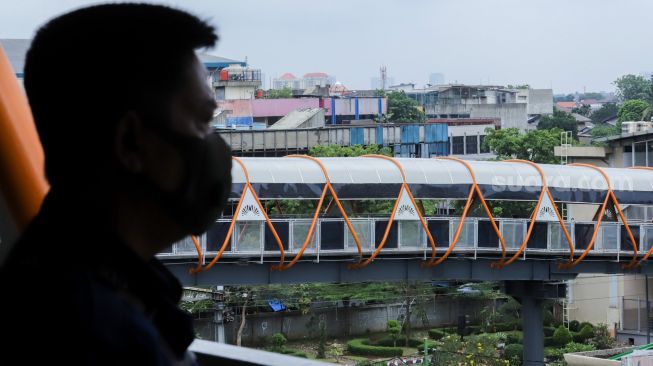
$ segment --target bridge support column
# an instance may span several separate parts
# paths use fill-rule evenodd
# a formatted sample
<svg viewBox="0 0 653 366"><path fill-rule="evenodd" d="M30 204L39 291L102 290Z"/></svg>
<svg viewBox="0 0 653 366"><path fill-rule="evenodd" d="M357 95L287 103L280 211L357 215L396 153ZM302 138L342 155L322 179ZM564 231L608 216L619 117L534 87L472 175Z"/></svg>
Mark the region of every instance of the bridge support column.
<svg viewBox="0 0 653 366"><path fill-rule="evenodd" d="M505 281L505 293L514 297L522 304L521 312L523 333L523 365L530 366L542 366L544 359L543 307L544 299L552 299L564 297L565 287L558 284L552 284L542 281Z"/></svg>
<svg viewBox="0 0 653 366"><path fill-rule="evenodd" d="M531 296L525 296L521 298L522 310L523 344L523 365L537 365L541 366L544 359L544 344L543 321L543 300L535 298Z"/></svg>
<svg viewBox="0 0 653 366"><path fill-rule="evenodd" d="M212 292L213 297L214 313L213 323L214 329L214 341L218 343L226 343L224 328L224 312L225 308L224 297L224 286L216 286L216 289Z"/></svg>

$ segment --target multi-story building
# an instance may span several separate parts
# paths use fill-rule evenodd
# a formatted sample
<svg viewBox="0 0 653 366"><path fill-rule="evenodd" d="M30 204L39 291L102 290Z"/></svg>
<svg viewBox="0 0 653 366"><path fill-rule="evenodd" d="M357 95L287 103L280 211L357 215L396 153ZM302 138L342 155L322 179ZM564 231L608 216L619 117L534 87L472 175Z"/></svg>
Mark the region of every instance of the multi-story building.
<svg viewBox="0 0 653 366"><path fill-rule="evenodd" d="M597 323L605 323L614 331L621 340L637 344L645 343L647 325L653 326L653 319L646 319L646 286L648 281L648 292L653 299L653 277L649 282L645 276L633 273L624 275L580 275L575 280L570 281L566 305L569 319ZM556 155L570 163L586 163L602 167L626 168L638 166L645 167L653 167L653 130L645 130L632 133L628 133L601 139L606 146L578 147L556 147ZM629 223L652 223L653 219L653 206L622 205L622 209ZM597 205L569 205L567 212L576 222L591 221L597 212ZM638 244L640 253L645 252L653 245L653 223L649 228L646 224L640 231L632 232ZM612 235L614 230L602 229L598 235L609 235L617 242L617 247L627 247L631 243L620 243L620 235ZM616 225L613 223L605 223L601 226ZM653 172L642 171L642 174L653 174Z"/></svg>
<svg viewBox="0 0 653 366"><path fill-rule="evenodd" d="M298 78L291 73L284 73L281 77L273 79L272 88L275 89L283 89L288 88L294 90L311 89L317 87L325 87L329 85L333 86L335 83L335 77L322 72L313 72L304 74L302 78Z"/></svg>
<svg viewBox="0 0 653 366"><path fill-rule="evenodd" d="M509 89L501 86L469 85L452 84L448 85L435 86L423 89L402 88L408 96L417 101L423 108L429 118L496 118L500 120L500 127L505 128L515 127L523 131L535 128L539 116L553 113L553 95L551 89Z"/></svg>

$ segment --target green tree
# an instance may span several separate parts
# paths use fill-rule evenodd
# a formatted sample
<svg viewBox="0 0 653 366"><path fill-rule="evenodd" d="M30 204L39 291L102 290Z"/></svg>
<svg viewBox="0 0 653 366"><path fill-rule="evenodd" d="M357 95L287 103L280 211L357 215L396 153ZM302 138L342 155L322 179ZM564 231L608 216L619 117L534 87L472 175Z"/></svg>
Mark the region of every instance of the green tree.
<svg viewBox="0 0 653 366"><path fill-rule="evenodd" d="M560 145L560 134L562 130L557 128L532 130L524 134L520 134L516 128L509 128L499 130L487 129L484 141L485 146L497 155L498 160L502 160L515 158L527 160L539 163L557 163L558 159L554 155L554 147Z"/></svg>
<svg viewBox="0 0 653 366"><path fill-rule="evenodd" d="M593 112L590 116L591 119L594 124L598 124L609 118L617 115L619 109L615 103L606 103L601 106L601 108Z"/></svg>
<svg viewBox="0 0 653 366"><path fill-rule="evenodd" d="M623 103L620 108L618 114L618 122L633 121L639 121L646 117L646 113L648 113L648 119L650 119L650 104L646 100L638 99L631 99Z"/></svg>
<svg viewBox="0 0 653 366"><path fill-rule="evenodd" d="M558 128L565 131L571 131L574 139L577 139L577 126L578 124L575 118L569 113L556 109L554 109L553 115L549 116L543 116L540 120L538 124L538 130L547 130L555 128Z"/></svg>
<svg viewBox="0 0 653 366"><path fill-rule="evenodd" d="M401 331L401 325L395 320L388 320L387 323L387 330L394 342L393 347L396 347L396 343L400 335Z"/></svg>
<svg viewBox="0 0 653 366"><path fill-rule="evenodd" d="M292 91L290 88L286 87L287 88L279 89L271 89L269 90L267 98L270 99L292 98Z"/></svg>
<svg viewBox="0 0 653 366"><path fill-rule="evenodd" d="M639 75L628 74L619 78L613 82L617 89L616 94L622 101L626 101L636 99L650 100L652 91L651 88L651 81Z"/></svg>
<svg viewBox="0 0 653 366"><path fill-rule="evenodd" d="M595 92L588 92L581 95L580 99L590 99L601 100L603 99L603 95L601 93Z"/></svg>
<svg viewBox="0 0 653 366"><path fill-rule="evenodd" d="M597 138L611 136L620 134L620 130L619 127L610 125L608 124L602 124L594 127L590 132L590 133L593 138Z"/></svg>
<svg viewBox="0 0 653 366"><path fill-rule="evenodd" d="M392 151L390 147L383 147L379 145L371 145L363 146L359 145L351 146L342 146L333 144L331 145L317 145L308 150L308 155L316 157L354 157L363 155L374 154L392 156Z"/></svg>
<svg viewBox="0 0 653 366"><path fill-rule="evenodd" d="M576 113L582 115L586 117L589 117L591 114L591 106L587 104L583 104L579 107L576 107L572 109L572 113Z"/></svg>
<svg viewBox="0 0 653 366"><path fill-rule="evenodd" d="M406 95L404 91L393 91L387 94L388 102L388 120L392 122L408 122L417 123L424 122L426 118L424 112L418 109L418 103Z"/></svg>

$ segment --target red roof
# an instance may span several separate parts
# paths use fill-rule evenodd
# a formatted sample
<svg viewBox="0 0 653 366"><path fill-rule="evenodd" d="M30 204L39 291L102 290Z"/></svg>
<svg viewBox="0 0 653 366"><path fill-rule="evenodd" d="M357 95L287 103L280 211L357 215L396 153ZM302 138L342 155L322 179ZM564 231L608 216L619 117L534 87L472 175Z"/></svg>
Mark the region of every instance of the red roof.
<svg viewBox="0 0 653 366"><path fill-rule="evenodd" d="M578 106L576 102L557 102L556 105L558 108L563 109L572 109Z"/></svg>
<svg viewBox="0 0 653 366"><path fill-rule="evenodd" d="M287 80L293 80L298 79L291 73L285 73L278 79Z"/></svg>
<svg viewBox="0 0 653 366"><path fill-rule="evenodd" d="M320 72L314 72L312 73L306 73L304 76L304 78L328 78L328 74Z"/></svg>

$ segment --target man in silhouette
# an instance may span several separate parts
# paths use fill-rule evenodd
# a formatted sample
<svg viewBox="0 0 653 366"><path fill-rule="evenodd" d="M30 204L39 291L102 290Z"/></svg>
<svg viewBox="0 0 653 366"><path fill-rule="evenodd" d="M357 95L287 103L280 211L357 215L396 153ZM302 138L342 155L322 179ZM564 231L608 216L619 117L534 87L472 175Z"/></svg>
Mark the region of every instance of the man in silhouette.
<svg viewBox="0 0 653 366"><path fill-rule="evenodd" d="M191 14L163 6L136 4L112 4L83 8L51 20L37 31L26 58L24 84L45 154L46 174L51 188L38 214L12 250L0 273L0 286L4 294L0 303L0 364L59 364L166 365L194 363L187 350L194 337L191 317L177 307L183 291L179 283L154 255L187 235L203 233L221 212L231 185L229 149L219 135L210 133L209 127L216 105L203 68L194 50L213 46L218 39L212 27Z"/></svg>

